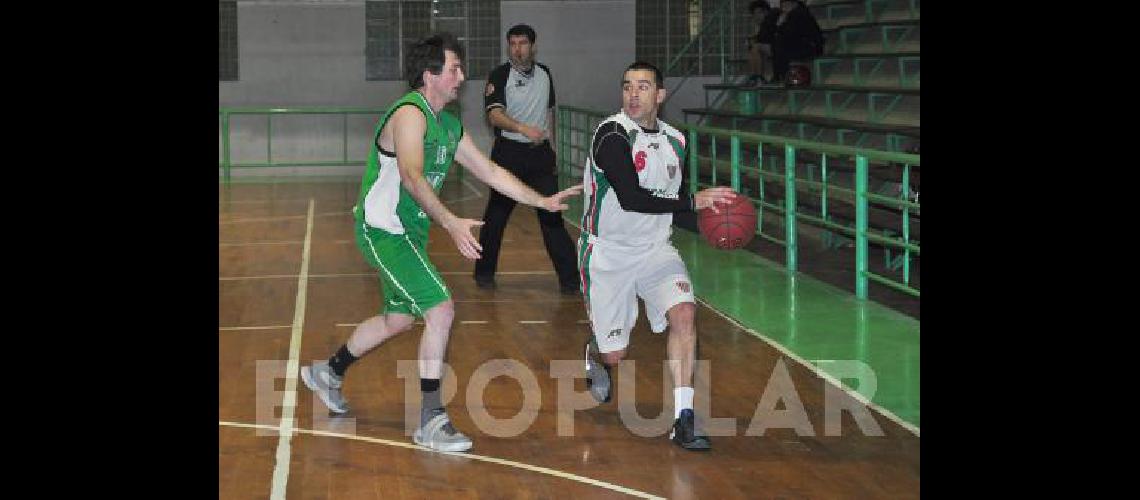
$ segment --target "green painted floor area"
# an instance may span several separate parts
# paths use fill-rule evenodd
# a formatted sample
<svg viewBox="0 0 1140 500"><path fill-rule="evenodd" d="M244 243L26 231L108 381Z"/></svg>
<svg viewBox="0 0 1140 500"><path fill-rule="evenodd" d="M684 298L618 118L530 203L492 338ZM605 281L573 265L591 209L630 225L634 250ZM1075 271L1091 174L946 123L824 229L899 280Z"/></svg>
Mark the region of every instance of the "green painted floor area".
<svg viewBox="0 0 1140 500"><path fill-rule="evenodd" d="M727 315L836 377L849 387L867 396L875 403L915 426L920 427L919 357L920 321L870 301L860 301L851 294L801 273L790 273L782 266L747 251L723 251L712 248L695 234L683 229L674 229L673 242L688 265L697 295ZM870 372L859 373L860 364L828 362L855 360L865 364ZM858 375L868 387L862 387L856 378L840 378ZM830 371L841 368L846 374Z"/></svg>
<svg viewBox="0 0 1140 500"><path fill-rule="evenodd" d="M851 294L802 273L790 273L781 265L746 251L723 251L714 249L696 234L682 228L674 228L672 240L686 262L698 297L746 327L781 345L801 358L812 363L883 408L916 427L920 427L920 381L920 321L870 301L860 301ZM576 227L580 216L580 203L572 203L565 217Z"/></svg>

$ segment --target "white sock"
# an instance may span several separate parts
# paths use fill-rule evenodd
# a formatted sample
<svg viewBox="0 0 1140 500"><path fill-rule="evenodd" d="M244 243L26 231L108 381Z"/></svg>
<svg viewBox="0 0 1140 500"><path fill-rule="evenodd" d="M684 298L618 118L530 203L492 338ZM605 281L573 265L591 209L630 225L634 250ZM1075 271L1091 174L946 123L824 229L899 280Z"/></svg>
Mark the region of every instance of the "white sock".
<svg viewBox="0 0 1140 500"><path fill-rule="evenodd" d="M679 418L680 412L684 409L692 409L694 394L694 389L691 387L674 387L674 397L675 401L674 406L675 419Z"/></svg>

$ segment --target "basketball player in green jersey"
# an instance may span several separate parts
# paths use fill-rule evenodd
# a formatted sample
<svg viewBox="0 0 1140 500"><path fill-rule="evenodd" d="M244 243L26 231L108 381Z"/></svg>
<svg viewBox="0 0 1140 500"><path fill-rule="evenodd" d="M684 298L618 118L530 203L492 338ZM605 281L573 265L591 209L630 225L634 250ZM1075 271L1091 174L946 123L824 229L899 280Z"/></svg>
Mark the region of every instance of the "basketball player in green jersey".
<svg viewBox="0 0 1140 500"><path fill-rule="evenodd" d="M449 233L460 253L469 259L478 259L482 249L472 231L484 222L459 217L448 210L436 196L454 159L493 189L521 203L554 212L569 208L562 200L581 192L581 184L544 198L479 151L456 117L442 108L458 97L458 89L465 78L462 66L463 49L453 36L442 32L415 43L407 53L405 64L406 78L412 90L394 103L384 114L375 131L358 201L353 211L357 244L382 281L384 304L382 313L360 323L345 344L326 361L301 368L302 380L335 415L350 411L341 391L346 369L356 360L385 341L410 328L416 316L424 317L425 326L419 347L418 364L422 395L420 424L413 436L414 443L441 451L467 451L473 442L453 427L440 400L442 365L454 316L454 302L436 267L429 260L426 247L430 219L435 221Z"/></svg>

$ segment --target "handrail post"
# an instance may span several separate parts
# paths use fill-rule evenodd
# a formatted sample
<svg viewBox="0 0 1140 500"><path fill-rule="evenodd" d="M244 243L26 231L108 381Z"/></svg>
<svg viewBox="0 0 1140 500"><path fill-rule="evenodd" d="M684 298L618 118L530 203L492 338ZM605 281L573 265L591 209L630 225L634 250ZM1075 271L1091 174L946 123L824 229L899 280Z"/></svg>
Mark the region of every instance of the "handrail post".
<svg viewBox="0 0 1140 500"><path fill-rule="evenodd" d="M229 110L222 109L222 116L223 140L223 167L224 181L227 186L229 185L231 177L231 162L230 135Z"/></svg>
<svg viewBox="0 0 1140 500"><path fill-rule="evenodd" d="M722 79L722 83L727 83L727 75L725 63L725 30L726 16L723 15L723 12L718 12L720 15L720 30L719 34L720 56L720 71Z"/></svg>
<svg viewBox="0 0 1140 500"><path fill-rule="evenodd" d="M821 192L821 216L825 221L829 220L827 208L828 196L828 179L827 154L823 153L821 161L821 181L823 186Z"/></svg>
<svg viewBox="0 0 1140 500"><path fill-rule="evenodd" d="M564 107L558 105L557 112L558 142L558 153L559 171L563 174L559 176L560 181L559 185L560 189L564 188L568 180L569 172L567 156L567 127L566 118L569 113Z"/></svg>
<svg viewBox="0 0 1140 500"><path fill-rule="evenodd" d="M868 203L867 194L868 172L868 158L863 155L856 155L856 162L855 194L856 210L856 231L855 238L856 254L855 287L856 297L860 299L867 299L868 243L867 237L868 219Z"/></svg>
<svg viewBox="0 0 1140 500"><path fill-rule="evenodd" d="M909 245L910 241L909 213L910 211L909 206L904 204L902 207L902 222L903 242ZM904 201L909 201L909 180L910 164L904 164L902 180L902 189L899 197ZM910 265L911 251L909 247L904 247L904 284L910 286Z"/></svg>
<svg viewBox="0 0 1140 500"><path fill-rule="evenodd" d="M695 195L698 191L699 184L698 159L698 139L696 129L689 128L689 135L688 145L689 153L689 188L690 194Z"/></svg>
<svg viewBox="0 0 1140 500"><path fill-rule="evenodd" d="M740 138L734 133L730 139L730 151L731 173L731 186L735 192L739 192L741 188L740 184L741 172Z"/></svg>
<svg viewBox="0 0 1140 500"><path fill-rule="evenodd" d="M795 175L795 147L791 145L785 145L785 219L786 233L785 237L786 245L786 266L788 270L793 272L797 270L797 254L798 250L796 239L796 198Z"/></svg>
<svg viewBox="0 0 1140 500"><path fill-rule="evenodd" d="M267 123L266 137L267 141L267 159L266 161L268 165L272 165L271 146L271 122L272 112L266 113Z"/></svg>

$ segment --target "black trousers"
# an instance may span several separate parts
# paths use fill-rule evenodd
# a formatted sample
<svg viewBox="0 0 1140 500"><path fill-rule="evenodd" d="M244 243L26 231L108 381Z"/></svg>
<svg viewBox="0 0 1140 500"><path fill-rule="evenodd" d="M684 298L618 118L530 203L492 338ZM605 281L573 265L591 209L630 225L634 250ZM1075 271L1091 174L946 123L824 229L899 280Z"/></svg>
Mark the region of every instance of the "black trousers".
<svg viewBox="0 0 1140 500"><path fill-rule="evenodd" d="M819 55L819 51L809 45L777 41L772 45L773 55L773 69L774 79L783 81L788 73L792 61L812 59Z"/></svg>
<svg viewBox="0 0 1140 500"><path fill-rule="evenodd" d="M555 156L549 141L534 147L498 136L492 148L491 159L508 170L526 184L541 194L548 196L557 192L557 181ZM474 274L476 279L489 280L495 275L504 231L511 213L517 204L514 200L491 189L480 232L479 241L483 249L481 258L476 261ZM536 209L545 247L554 267L561 286L578 288L579 280L574 245L564 225L561 213Z"/></svg>

